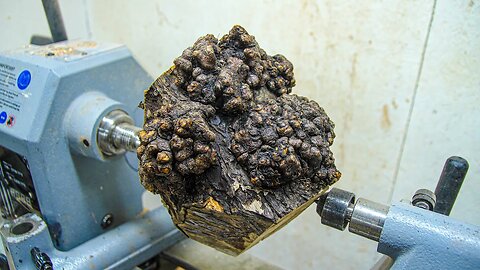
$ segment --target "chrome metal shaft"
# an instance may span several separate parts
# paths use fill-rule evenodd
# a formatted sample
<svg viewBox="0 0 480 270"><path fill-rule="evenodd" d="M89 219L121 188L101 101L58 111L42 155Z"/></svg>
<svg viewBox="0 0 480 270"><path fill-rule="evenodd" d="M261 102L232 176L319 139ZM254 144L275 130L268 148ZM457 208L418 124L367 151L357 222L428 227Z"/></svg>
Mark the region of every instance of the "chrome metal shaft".
<svg viewBox="0 0 480 270"><path fill-rule="evenodd" d="M359 198L356 203L354 207L349 225L349 231L358 235L363 236L370 239L378 242L387 216L389 207L372 201L361 198Z"/></svg>
<svg viewBox="0 0 480 270"><path fill-rule="evenodd" d="M317 206L317 212L321 217L321 223L340 230L344 230L348 224L349 231L356 234L378 242L379 240L388 211L390 207L361 198L355 202L355 194L336 188L332 188L331 191L323 195L319 200Z"/></svg>
<svg viewBox="0 0 480 270"><path fill-rule="evenodd" d="M122 154L126 151L134 152L140 144L140 140L138 134L142 129L134 125L133 119L125 112L121 110L114 110L103 117L99 126L97 136L97 142L102 152L106 155L110 156Z"/></svg>
<svg viewBox="0 0 480 270"><path fill-rule="evenodd" d="M116 126L112 132L112 140L115 147L125 149L126 151L130 151L134 152L140 145L140 140L138 134L142 129L133 125L125 123L123 123Z"/></svg>

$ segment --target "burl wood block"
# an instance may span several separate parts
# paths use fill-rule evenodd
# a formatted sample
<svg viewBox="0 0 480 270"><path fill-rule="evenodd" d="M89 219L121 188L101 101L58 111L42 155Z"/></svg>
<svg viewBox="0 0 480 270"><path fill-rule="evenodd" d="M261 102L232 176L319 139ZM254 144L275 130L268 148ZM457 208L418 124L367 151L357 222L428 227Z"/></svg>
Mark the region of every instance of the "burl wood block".
<svg viewBox="0 0 480 270"><path fill-rule="evenodd" d="M235 26L219 40L213 34L201 37L179 57L174 60L174 66L158 78L145 93L145 100L140 104L145 113L143 130L140 134L142 144L138 149L141 182L147 190L160 195L176 226L189 237L231 255L237 255L254 245L293 219L320 196L330 186L342 176L335 166L333 155L329 148L334 140L334 124L316 102L290 93L295 84L292 64L282 55L269 56L241 26Z"/></svg>

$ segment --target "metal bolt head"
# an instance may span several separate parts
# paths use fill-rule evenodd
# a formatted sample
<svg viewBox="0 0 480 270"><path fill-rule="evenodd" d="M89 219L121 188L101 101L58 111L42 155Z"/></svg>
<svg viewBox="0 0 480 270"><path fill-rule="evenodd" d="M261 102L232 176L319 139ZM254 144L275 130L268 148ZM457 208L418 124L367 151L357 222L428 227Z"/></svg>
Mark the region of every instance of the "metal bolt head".
<svg viewBox="0 0 480 270"><path fill-rule="evenodd" d="M421 189L417 190L412 198L412 205L423 209L432 211L434 207L436 202L436 198L435 194L431 191L427 189Z"/></svg>
<svg viewBox="0 0 480 270"><path fill-rule="evenodd" d="M101 226L104 230L105 229L109 227L113 224L114 219L113 218L113 214L110 213L106 214L102 219Z"/></svg>

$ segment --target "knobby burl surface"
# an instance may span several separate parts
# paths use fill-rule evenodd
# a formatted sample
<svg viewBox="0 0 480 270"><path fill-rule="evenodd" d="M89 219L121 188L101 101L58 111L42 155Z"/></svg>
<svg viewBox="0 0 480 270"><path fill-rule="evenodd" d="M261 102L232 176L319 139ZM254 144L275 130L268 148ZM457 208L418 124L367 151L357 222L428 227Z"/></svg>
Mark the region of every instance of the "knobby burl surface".
<svg viewBox="0 0 480 270"><path fill-rule="evenodd" d="M151 192L160 194L174 222L187 236L230 254L239 254L291 220L316 199L324 189L338 180L341 174L335 167L333 155L329 149L335 136L333 130L334 124L316 102L290 93L295 83L292 64L282 55L269 56L258 45L254 37L239 26L234 26L229 33L219 40L212 35L201 37L179 57L174 60L174 66L159 77L145 93L145 99L141 106L145 112L144 130L140 134L142 144L138 149L141 183Z"/></svg>

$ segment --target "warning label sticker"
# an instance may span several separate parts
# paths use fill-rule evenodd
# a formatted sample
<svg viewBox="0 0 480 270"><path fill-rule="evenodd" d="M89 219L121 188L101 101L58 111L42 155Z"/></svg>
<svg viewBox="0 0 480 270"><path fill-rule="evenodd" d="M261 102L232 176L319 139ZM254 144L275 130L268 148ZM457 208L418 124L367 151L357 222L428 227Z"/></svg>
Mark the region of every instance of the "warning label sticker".
<svg viewBox="0 0 480 270"><path fill-rule="evenodd" d="M32 76L29 70L19 70L15 67L4 63L0 63L0 125L5 125L12 128L15 124L15 115L18 115L21 109L24 98L23 97L24 93L23 92L30 84Z"/></svg>

